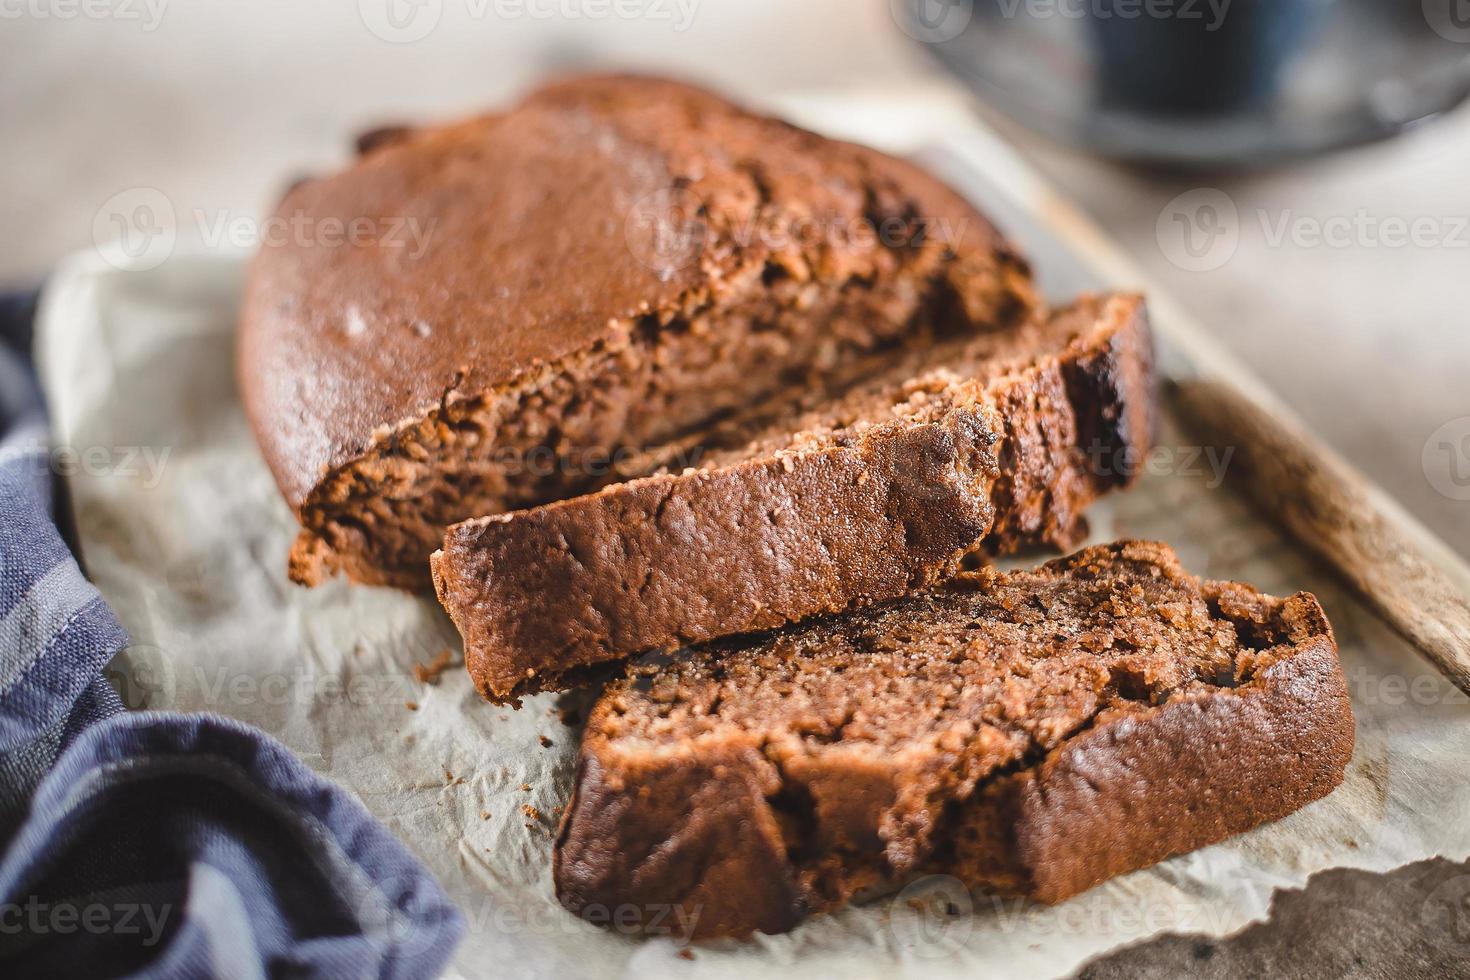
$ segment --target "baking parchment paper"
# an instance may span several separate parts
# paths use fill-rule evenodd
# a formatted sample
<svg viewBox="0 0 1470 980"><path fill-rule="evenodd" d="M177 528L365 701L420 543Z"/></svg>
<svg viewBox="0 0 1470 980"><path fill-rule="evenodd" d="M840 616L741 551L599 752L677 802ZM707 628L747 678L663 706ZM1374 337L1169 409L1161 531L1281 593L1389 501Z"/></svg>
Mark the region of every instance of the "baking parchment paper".
<svg viewBox="0 0 1470 980"><path fill-rule="evenodd" d="M270 731L322 773L350 789L435 871L470 923L451 976L809 976L1047 977L1067 974L1095 955L1164 931L1225 935L1266 916L1274 889L1301 886L1313 872L1336 867L1386 870L1437 854L1457 861L1470 855L1470 701L1219 481L1223 459L1191 447L1168 425L1137 489L1092 511L1093 541L1130 536L1167 540L1195 574L1244 580L1280 595L1308 588L1322 599L1337 633L1357 715L1357 748L1345 782L1332 796L1270 826L1106 884L1052 909L972 894L942 875L834 915L815 918L788 935L684 948L669 937L646 939L582 923L556 905L549 876L551 837L568 789L577 743L553 695L536 697L519 712L481 703L458 661L458 636L432 599L336 582L312 590L285 579L286 554L296 529L247 430L234 383L233 330L244 261L236 254L177 256L146 271L91 253L74 257L55 275L42 306L40 360L57 432L51 463L68 480L85 566L134 639L112 674L131 706L219 712ZM457 661L435 679L419 671L446 651ZM1432 900L1418 914L1444 914Z"/></svg>

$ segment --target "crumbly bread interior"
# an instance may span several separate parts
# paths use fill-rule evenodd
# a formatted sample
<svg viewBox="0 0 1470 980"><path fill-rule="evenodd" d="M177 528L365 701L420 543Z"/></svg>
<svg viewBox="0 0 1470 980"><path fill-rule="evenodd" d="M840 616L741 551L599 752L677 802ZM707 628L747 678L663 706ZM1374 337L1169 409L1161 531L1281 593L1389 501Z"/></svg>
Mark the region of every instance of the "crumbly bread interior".
<svg viewBox="0 0 1470 980"><path fill-rule="evenodd" d="M1021 265L1001 255L959 261L943 249L906 243L875 259L876 266L848 279L820 277L820 256L767 262L725 279L720 293L689 296L679 308L657 310L615 325L614 339L503 391L446 391L439 407L387 435L362 456L327 476L299 512L304 527L291 556L292 579L312 585L340 570L359 581L420 589L429 585L427 560L454 521L532 506L586 492L639 473L649 446L667 443L701 444L702 429L760 403L783 403L794 389L829 391L842 380L871 373L893 356L926 349L956 336L1010 327L1031 308L1030 286ZM905 241L922 243L923 231L916 226Z"/></svg>
<svg viewBox="0 0 1470 980"><path fill-rule="evenodd" d="M644 464L659 471L586 496L456 524L431 562L439 595L465 638L468 667L485 697L502 702L576 682L589 666L638 654L773 627L817 613L895 597L952 574L978 545L998 554L1039 542L1061 549L1073 546L1085 527L1082 512L1100 494L1130 481L1130 472L1092 465L1095 448L1123 454L1145 451L1151 428L1149 342L1141 301L1134 295L1085 296L1069 307L1005 331L946 341L898 355L876 376L793 403L761 407L694 440L650 453ZM689 466L688 450L703 454Z"/></svg>
<svg viewBox="0 0 1470 980"><path fill-rule="evenodd" d="M633 773L656 796L662 774L708 759L760 769L764 798L755 808L774 817L803 903L809 909L833 908L860 892L926 866L937 850L951 853L966 827L963 803L988 781L1031 765L1091 726L1131 713L1142 717L1170 702L1237 687L1300 644L1332 636L1314 598L1304 594L1281 600L1236 583L1204 581L1189 577L1166 546L1143 541L1090 548L1027 573L982 569L920 594L834 617L823 617L754 638L712 643L667 662L640 665L606 690L590 717L582 757L595 760L602 782L627 782ZM679 857L655 850L623 855L618 873L625 882ZM579 859L577 828L563 826L563 867ZM570 904L598 892L594 875L586 890L572 889ZM672 848L680 835L671 831L646 838ZM985 881L986 868L971 868L969 878Z"/></svg>
<svg viewBox="0 0 1470 980"><path fill-rule="evenodd" d="M696 469L715 469L749 459L807 452L834 446L853 445L875 429L896 422L923 424L941 419L960 403L976 402L980 393L1008 376L1036 368L1038 355L1061 355L1070 343L1103 326L1113 326L1115 318L1135 312L1130 299L1111 296L1086 297L1050 316L1037 316L1010 330L954 338L908 349L888 359L887 365L876 375L812 390L790 405L777 404L747 417L737 417L703 434L697 443L676 443L677 453L664 446L659 452L689 459Z"/></svg>

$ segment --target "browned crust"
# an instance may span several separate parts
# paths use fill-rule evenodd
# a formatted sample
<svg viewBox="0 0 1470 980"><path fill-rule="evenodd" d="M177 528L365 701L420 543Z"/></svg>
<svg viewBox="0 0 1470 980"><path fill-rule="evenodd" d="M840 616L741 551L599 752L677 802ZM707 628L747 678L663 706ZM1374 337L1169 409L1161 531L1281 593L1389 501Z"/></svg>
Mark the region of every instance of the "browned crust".
<svg viewBox="0 0 1470 980"><path fill-rule="evenodd" d="M562 685L565 672L649 650L776 626L807 613L902 594L948 563L986 532L991 518L988 497L961 484L960 472L993 477L996 462L986 451L995 434L979 414L963 413L948 423L883 434L856 448L833 449L803 456L758 460L710 472L656 477L536 510L456 527L431 562L438 596L465 638L467 667L483 695L498 703ZM931 499L915 499L914 488L924 490ZM913 481L915 465L928 471Z"/></svg>
<svg viewBox="0 0 1470 980"><path fill-rule="evenodd" d="M1037 766L993 782L966 809L967 826L947 864L933 868L954 873L969 884L1046 903L1059 902L1116 876L1219 841L1289 814L1334 790L1341 782L1354 746L1354 721L1335 645L1328 632L1266 669L1251 682L1235 690L1183 698L1141 717L1125 714L1072 739ZM1293 599L1322 614L1314 598L1304 592Z"/></svg>
<svg viewBox="0 0 1470 980"><path fill-rule="evenodd" d="M595 754L582 754L572 797L559 829L553 856L553 875L559 900L591 921L618 909L638 931L657 932L664 923L671 935L735 935L757 930L775 934L793 928L808 912L788 859L782 829L765 799L777 790L780 780L771 764L749 749L736 758L690 751L678 760L627 760L609 770ZM693 930L679 925L694 922Z"/></svg>
<svg viewBox="0 0 1470 980"><path fill-rule="evenodd" d="M984 780L967 799L955 800L926 860L891 877L848 878L836 892L802 886L795 865L804 827L783 826L789 787L766 756L716 741L626 752L593 728L583 746L574 793L559 830L552 870L558 898L573 912L630 905L648 918L685 923L692 939L785 931L811 911L830 909L863 888L895 886L917 873L952 873L972 887L1053 904L1110 879L1276 820L1331 792L1340 783L1354 747L1354 721L1331 627L1313 595L1302 592L1280 603L1272 624L1283 627L1284 643L1265 653L1240 685L1182 695L1159 706L1140 704L1109 711L1040 760ZM844 778L855 809L807 816L826 824L822 836L839 842L834 860L860 866L880 851L875 841L864 847L861 800L884 782L858 766ZM1259 595L1237 584L1205 582L1206 594ZM837 766L826 778L843 782Z"/></svg>
<svg viewBox="0 0 1470 980"><path fill-rule="evenodd" d="M452 486L433 487L445 445L479 445L482 428L496 437L485 449L534 450L498 441L513 427L497 413L548 395L555 377L654 343L649 336L679 335L684 321L721 316L726 304L764 299L767 272L792 269L791 280L818 287L828 312L809 319L829 331L820 343L850 344L852 354L872 353L830 319L881 325L884 343L917 326L912 307L934 301L956 322L984 330L1035 300L1026 265L970 203L912 164L798 129L677 81L623 76L588 76L544 86L508 112L438 126L367 133L355 166L291 190L275 217L306 233L263 247L250 266L242 305L237 366L245 412L279 488L304 528L288 558L291 579L313 585L341 572L357 582L425 589L428 557L451 522L542 503L596 487L499 486L495 479L451 471ZM653 409L624 426L617 411L599 410L591 423L552 427L569 450L641 448L702 425L743 398L766 398L786 382L780 370L744 370L731 382L680 386L678 410ZM708 210L710 227L698 260L671 270L649 259L640 209L685 192ZM792 229L864 227L910 217L923 232L890 248L859 235L825 234L813 245ZM368 245L337 248L324 231L336 224L367 228ZM775 234L752 234L770 221ZM689 341L700 352L715 344Z"/></svg>
<svg viewBox="0 0 1470 980"><path fill-rule="evenodd" d="M1111 309L1116 312L1120 301L1127 305L1116 329L1108 329L1091 349L1061 361L1059 379L1065 392L1046 392L1048 397L1075 409L1069 412L1027 410L1025 386L1015 386L1001 397L998 408L1009 426L999 456L1000 477L991 492L997 519L985 543L992 553L1005 554L1037 543L1069 551L1087 535L1081 510L1107 491L1130 485L1153 441L1158 422L1154 347L1141 298L1130 296L1113 298ZM1063 419L1075 427L1070 431L1057 431ZM1056 453L1056 446L1072 447L1073 453Z"/></svg>
<svg viewBox="0 0 1470 980"><path fill-rule="evenodd" d="M1038 542L1069 548L1080 535L1083 508L1109 489L1129 484L1137 467L1115 465L1111 460L1147 452L1153 424L1152 346L1141 300L1130 295L1097 300L1094 328L1062 351L1039 351L1036 362L974 392L938 423L882 426L856 444L641 480L536 509L455 525L431 561L436 591L465 640L467 668L487 700L516 703L522 695L564 687L577 670L641 653L756 630L901 595L952 573L961 557L986 538L996 552Z"/></svg>

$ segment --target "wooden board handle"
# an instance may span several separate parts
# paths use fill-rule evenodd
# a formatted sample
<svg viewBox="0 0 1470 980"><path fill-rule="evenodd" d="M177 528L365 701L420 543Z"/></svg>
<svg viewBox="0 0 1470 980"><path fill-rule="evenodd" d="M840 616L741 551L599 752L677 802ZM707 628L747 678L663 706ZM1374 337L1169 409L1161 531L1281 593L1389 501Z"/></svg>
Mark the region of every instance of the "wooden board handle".
<svg viewBox="0 0 1470 980"><path fill-rule="evenodd" d="M1220 446L1234 446L1229 475L1267 515L1282 525L1298 542L1332 566L1381 615L1416 646L1460 689L1470 695L1470 604L1460 586L1426 558L1400 525L1386 518L1364 479L1345 463L1314 445L1313 441L1227 383L1209 380L1180 379L1169 383L1167 394L1182 423L1203 439Z"/></svg>

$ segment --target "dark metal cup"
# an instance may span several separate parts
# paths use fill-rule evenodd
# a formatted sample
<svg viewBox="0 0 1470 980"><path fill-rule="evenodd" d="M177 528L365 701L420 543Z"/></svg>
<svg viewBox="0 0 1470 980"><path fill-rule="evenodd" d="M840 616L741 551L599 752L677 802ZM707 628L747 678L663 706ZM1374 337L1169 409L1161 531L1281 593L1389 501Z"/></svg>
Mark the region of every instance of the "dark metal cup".
<svg viewBox="0 0 1470 980"><path fill-rule="evenodd" d="M1201 115L1230 113L1259 108L1270 103L1278 89L1283 71L1295 52L1310 39L1328 0L1090 0L1087 6L1096 52L1100 95L1106 104L1155 115Z"/></svg>

